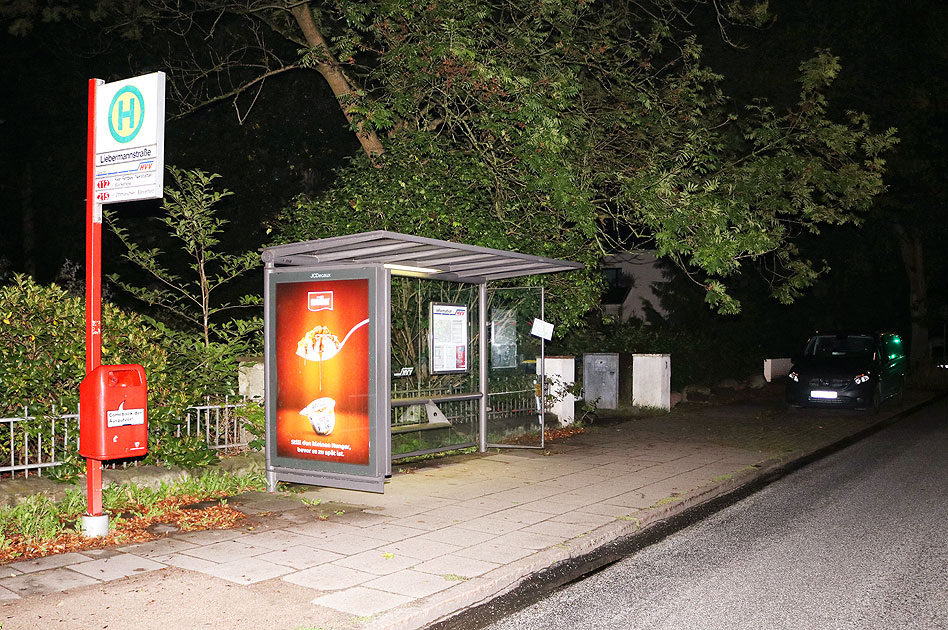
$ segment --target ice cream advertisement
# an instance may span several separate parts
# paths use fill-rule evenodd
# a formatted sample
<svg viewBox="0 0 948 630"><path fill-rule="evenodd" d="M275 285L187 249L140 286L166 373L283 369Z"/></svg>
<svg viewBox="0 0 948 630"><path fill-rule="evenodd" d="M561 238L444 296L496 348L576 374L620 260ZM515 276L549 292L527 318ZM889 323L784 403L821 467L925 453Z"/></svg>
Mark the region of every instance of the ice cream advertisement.
<svg viewBox="0 0 948 630"><path fill-rule="evenodd" d="M369 331L370 325L369 280L362 278L276 284L275 292L276 433L276 454L281 457L361 465L369 464L370 423L369 408Z"/></svg>

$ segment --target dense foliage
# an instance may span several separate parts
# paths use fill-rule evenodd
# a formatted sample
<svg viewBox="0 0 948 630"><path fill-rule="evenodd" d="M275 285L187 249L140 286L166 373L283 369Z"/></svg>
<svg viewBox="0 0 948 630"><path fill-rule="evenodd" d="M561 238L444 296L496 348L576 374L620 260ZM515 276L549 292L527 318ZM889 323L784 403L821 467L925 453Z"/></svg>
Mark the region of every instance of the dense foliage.
<svg viewBox="0 0 948 630"><path fill-rule="evenodd" d="M228 222L220 217L215 206L232 192L228 190L216 190L212 182L221 176L198 170L186 170L168 166L171 184L164 189L163 213L156 219L169 235L170 248L142 247L111 213L106 213L109 226L127 250L125 258L147 273L149 284L141 286L121 280L118 274L110 274L110 279L123 289L150 306L156 306L172 318L200 331L205 350L212 359L217 359L213 342L225 342L228 348L247 345L263 323L258 313L256 317L221 319L221 314L247 307L256 313L262 300L256 294L243 296L237 304L220 300L219 295L224 287L243 274L260 266L259 254L252 251L236 254L225 253L220 245L223 229ZM205 361L205 369L212 369L216 361Z"/></svg>
<svg viewBox="0 0 948 630"><path fill-rule="evenodd" d="M306 73L330 89L319 98L335 98L363 150L337 178L328 193L300 197L273 226L280 241L379 227L580 260L594 267L600 254L628 248L652 248L688 272L708 303L723 312L735 313L741 306L726 285L748 260L771 275L773 296L784 303L794 300L824 268L800 253L794 240L828 225L860 222L874 197L883 191L884 154L895 143L893 132L874 133L864 115L832 113L824 93L841 70L837 58L824 49L800 65L799 97L789 110L728 101L720 76L705 65L696 24L766 21L766 3L693 0L598 1L362 0L313 1L97 0L88 12L54 0L43 10L17 2L5 12L12 33L27 34L43 20L88 20L108 32L149 45L161 41L141 70L167 70L176 116L226 99L244 122L276 75ZM570 280L571 308L561 315L567 322L595 301L595 290L581 273ZM291 127L311 105L303 101L286 119Z"/></svg>
<svg viewBox="0 0 948 630"><path fill-rule="evenodd" d="M873 133L865 116L853 112L842 120L832 119L824 92L840 71L838 60L826 50L800 65L800 95L796 105L784 113L758 102L739 113L719 87L721 78L702 64L702 50L695 37L677 30L681 16L674 3L588 3L507 1L500 3L341 2L331 6L312 5L324 30L332 33L332 53L365 90L358 108L364 124L384 135L384 155L368 154L355 159L325 196L301 199L282 216L276 230L281 239L382 227L579 260L594 266L600 254L632 247L650 247L685 270L705 289L707 302L722 312L735 313L741 306L723 284L747 260L756 261L772 275L774 298L792 302L820 273L821 267L801 257L793 239L803 233L817 233L821 225L858 222L883 187L884 153L895 144L894 131ZM570 298L589 307L594 301L594 293L580 276ZM303 63L325 63L325 50L310 50Z"/></svg>
<svg viewBox="0 0 948 630"><path fill-rule="evenodd" d="M0 288L0 412L4 417L20 415L23 406L29 406L31 415L76 413L78 409L79 385L85 375L85 314L83 301L55 285L41 286L27 276L16 275L10 284ZM208 392L206 386L211 382L218 388L233 386L236 375L236 361L224 352L212 375L198 369L207 362L203 344L195 337L173 331L140 315L124 311L107 302L102 305L103 330L102 361L108 364L139 363L146 369L149 395L149 461L161 461L181 465L193 465L214 460L201 437L176 436L185 407L196 403ZM69 462L78 463L75 443L67 443Z"/></svg>

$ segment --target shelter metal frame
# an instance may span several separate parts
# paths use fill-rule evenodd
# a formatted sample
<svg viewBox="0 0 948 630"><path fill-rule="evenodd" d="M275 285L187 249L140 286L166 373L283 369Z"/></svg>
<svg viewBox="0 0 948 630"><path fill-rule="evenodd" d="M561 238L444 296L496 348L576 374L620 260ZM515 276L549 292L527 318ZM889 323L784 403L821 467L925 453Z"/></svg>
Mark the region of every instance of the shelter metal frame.
<svg viewBox="0 0 948 630"><path fill-rule="evenodd" d="M461 395L478 399L478 448L483 453L487 448L488 379L487 368L488 355L487 340L487 284L492 281L584 269L584 265L579 263L381 230L268 247L262 250L262 259L267 270L290 267L299 267L317 271L322 267L372 267L381 265L384 270L383 284L390 292L391 276L408 276L478 285L478 326L479 392ZM411 403L406 400L391 401L389 379L381 379L388 406L388 418L393 407ZM380 454L388 459L386 473L391 474L390 429L387 443ZM390 340L391 305L387 303L388 316L383 339ZM545 382L541 377L540 401L545 398ZM544 317L541 300L541 319Z"/></svg>

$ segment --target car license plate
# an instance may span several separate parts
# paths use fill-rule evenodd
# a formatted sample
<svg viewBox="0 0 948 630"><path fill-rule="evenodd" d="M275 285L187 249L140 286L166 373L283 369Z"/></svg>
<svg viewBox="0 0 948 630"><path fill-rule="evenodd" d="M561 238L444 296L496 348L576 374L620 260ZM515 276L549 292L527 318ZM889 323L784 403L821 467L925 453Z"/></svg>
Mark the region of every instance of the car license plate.
<svg viewBox="0 0 948 630"><path fill-rule="evenodd" d="M810 393L811 398L826 399L837 399L837 392L833 391L816 390L812 390Z"/></svg>

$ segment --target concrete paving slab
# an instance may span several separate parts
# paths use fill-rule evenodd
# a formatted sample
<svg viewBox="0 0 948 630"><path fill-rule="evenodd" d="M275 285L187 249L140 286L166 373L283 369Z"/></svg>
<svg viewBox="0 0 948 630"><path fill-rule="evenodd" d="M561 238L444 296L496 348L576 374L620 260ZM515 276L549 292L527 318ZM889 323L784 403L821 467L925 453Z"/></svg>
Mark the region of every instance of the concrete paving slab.
<svg viewBox="0 0 948 630"><path fill-rule="evenodd" d="M523 530L500 535L494 539L497 544L502 545L526 549L539 550L558 544L562 543L568 538L560 536L553 536L544 534L522 531Z"/></svg>
<svg viewBox="0 0 948 630"><path fill-rule="evenodd" d="M482 507L478 508L470 507L463 507L459 505L451 505L430 510L419 516L423 516L427 518L438 518L445 522L453 523L463 521L467 521L484 516L497 510L491 507ZM409 521L417 517L404 520Z"/></svg>
<svg viewBox="0 0 948 630"><path fill-rule="evenodd" d="M490 495L490 499L494 501L510 501L517 505L546 498L560 493L563 490L537 485L531 485L526 487L508 490Z"/></svg>
<svg viewBox="0 0 948 630"><path fill-rule="evenodd" d="M403 525L390 522L363 528L360 534L386 542L393 542L421 535L428 530Z"/></svg>
<svg viewBox="0 0 948 630"><path fill-rule="evenodd" d="M409 539L385 545L379 548L384 552L392 553L398 556L402 555L419 560L427 560L457 551L463 547L452 544L427 540Z"/></svg>
<svg viewBox="0 0 948 630"><path fill-rule="evenodd" d="M491 514L489 518L513 522L528 525L546 520L551 516L547 513L534 511L524 507L517 506Z"/></svg>
<svg viewBox="0 0 948 630"><path fill-rule="evenodd" d="M11 563L5 566L4 570L8 569L22 573L31 573L56 568L87 561L93 559L90 555L86 555L77 553L66 553L19 561Z"/></svg>
<svg viewBox="0 0 948 630"><path fill-rule="evenodd" d="M323 591L332 591L352 588L379 576L370 573L330 563L282 576L282 580L307 588Z"/></svg>
<svg viewBox="0 0 948 630"><path fill-rule="evenodd" d="M205 573L220 563L188 555L180 554L170 554L166 556L158 556L152 559L165 565L197 572Z"/></svg>
<svg viewBox="0 0 948 630"><path fill-rule="evenodd" d="M486 496L475 499L459 502L455 506L459 508L466 508L485 509L493 512L518 506L521 502L495 500L492 495L484 495Z"/></svg>
<svg viewBox="0 0 948 630"><path fill-rule="evenodd" d="M520 532L536 533L563 539L569 539L587 533L596 527L583 524L574 524L552 521L548 520L525 527Z"/></svg>
<svg viewBox="0 0 948 630"><path fill-rule="evenodd" d="M0 587L0 601L5 601L9 600L20 599L20 595L6 588Z"/></svg>
<svg viewBox="0 0 948 630"><path fill-rule="evenodd" d="M592 496L590 496L582 491L576 490L556 495L557 501L562 501L565 505L569 505L574 507L579 508L601 501L602 499Z"/></svg>
<svg viewBox="0 0 948 630"><path fill-rule="evenodd" d="M594 501L599 501L606 500L624 493L629 490L629 485L620 480L612 479L588 486L580 490L574 491L574 494L578 493L585 497Z"/></svg>
<svg viewBox="0 0 948 630"><path fill-rule="evenodd" d="M481 497L490 492L481 484L476 483L450 488L436 488L431 491L432 496L452 500L462 501Z"/></svg>
<svg viewBox="0 0 948 630"><path fill-rule="evenodd" d="M352 534L347 533L324 538L315 538L309 542L311 546L343 555L353 555L366 550L374 549L386 544L381 540L358 534Z"/></svg>
<svg viewBox="0 0 948 630"><path fill-rule="evenodd" d="M538 486L548 488L555 489L561 492L564 492L581 489L589 485L600 482L604 477L601 475L590 475L582 473L575 473L568 475L564 475L548 480L539 483Z"/></svg>
<svg viewBox="0 0 948 630"><path fill-rule="evenodd" d="M559 522L573 524L584 525L592 529L614 521L616 517L609 515L604 515L580 511L572 511L560 515L554 516L549 519L550 522Z"/></svg>
<svg viewBox="0 0 948 630"><path fill-rule="evenodd" d="M462 546L472 546L493 539L494 535L488 532L478 531L457 526L452 526L425 533L417 538L420 540L425 540L435 542L443 542L454 545Z"/></svg>
<svg viewBox="0 0 948 630"><path fill-rule="evenodd" d="M328 607L342 612L361 617L366 617L377 614L406 603L411 602L413 598L406 596L379 590L366 588L359 586L350 589L318 597L313 600L313 604Z"/></svg>
<svg viewBox="0 0 948 630"><path fill-rule="evenodd" d="M436 510L431 511L393 520L392 524L405 526L427 531L432 531L453 526L466 521L467 519L462 517L453 518L439 511L446 508L439 508Z"/></svg>
<svg viewBox="0 0 948 630"><path fill-rule="evenodd" d="M125 553L106 558L70 565L66 568L101 581L109 581L148 571L157 570L166 567L162 563L129 553Z"/></svg>
<svg viewBox="0 0 948 630"><path fill-rule="evenodd" d="M78 587L99 584L98 580L71 570L67 568L60 567L36 572L28 573L13 577L0 579L0 588L4 588L22 597L28 597L56 593Z"/></svg>
<svg viewBox="0 0 948 630"><path fill-rule="evenodd" d="M346 557L333 552L304 545L299 545L269 552L255 557L255 559L285 566L298 570L307 569L317 565L335 561Z"/></svg>
<svg viewBox="0 0 948 630"><path fill-rule="evenodd" d="M491 541L464 548L450 554L499 564L502 565L516 561L532 554L536 550L515 547Z"/></svg>
<svg viewBox="0 0 948 630"><path fill-rule="evenodd" d="M453 554L448 554L416 565L412 568L416 571L444 576L458 576L466 578L472 578L483 574L500 566L500 564Z"/></svg>
<svg viewBox="0 0 948 630"><path fill-rule="evenodd" d="M91 549L82 551L81 554L87 556L91 559L104 559L119 555L125 551L114 548L105 548L103 549Z"/></svg>
<svg viewBox="0 0 948 630"><path fill-rule="evenodd" d="M349 534L354 535L360 534L362 528L357 526L341 523L336 521L315 519L297 525L287 526L286 531L297 533L312 538L326 538Z"/></svg>
<svg viewBox="0 0 948 630"><path fill-rule="evenodd" d="M264 532L251 534L241 539L241 541L254 546L276 551L301 545L306 545L312 538L300 533L284 530L272 530Z"/></svg>
<svg viewBox="0 0 948 630"><path fill-rule="evenodd" d="M486 516L467 522L458 524L457 527L464 529L469 529L473 531L484 532L498 535L514 531L524 526L523 524L513 520L496 519L491 516Z"/></svg>
<svg viewBox="0 0 948 630"><path fill-rule="evenodd" d="M588 499L576 500L572 497L567 497L563 494L559 494L554 497L523 504L521 508L535 512L544 513L551 517L575 511L589 504Z"/></svg>
<svg viewBox="0 0 948 630"><path fill-rule="evenodd" d="M282 576L295 571L290 567L276 564L257 558L247 558L226 563L211 566L200 572L239 584L247 585Z"/></svg>
<svg viewBox="0 0 948 630"><path fill-rule="evenodd" d="M230 529L226 530L204 530L175 535L176 539L192 543L196 545L208 545L224 541L229 541L247 535L247 532L237 529Z"/></svg>
<svg viewBox="0 0 948 630"><path fill-rule="evenodd" d="M154 559L161 556L166 556L178 552L196 548L196 544L173 538L163 538L153 541L131 545L123 548L123 551L145 558L149 558Z"/></svg>
<svg viewBox="0 0 948 630"><path fill-rule="evenodd" d="M217 563L226 563L267 553L270 549L236 540L228 540L186 550L180 553Z"/></svg>
<svg viewBox="0 0 948 630"><path fill-rule="evenodd" d="M445 578L441 575L436 575L410 570L404 570L397 573L377 578L366 583L362 586L417 599L451 587L458 581Z"/></svg>
<svg viewBox="0 0 948 630"><path fill-rule="evenodd" d="M341 557L334 562L335 565L341 566L369 573L378 576L386 575L404 570L416 564L419 560L406 555L397 555L393 552L386 552L376 549L349 556Z"/></svg>
<svg viewBox="0 0 948 630"><path fill-rule="evenodd" d="M348 525L360 528L364 528L384 524L392 521L391 517L373 514L360 510L358 511L347 511L341 515L333 514L333 521L341 524Z"/></svg>

